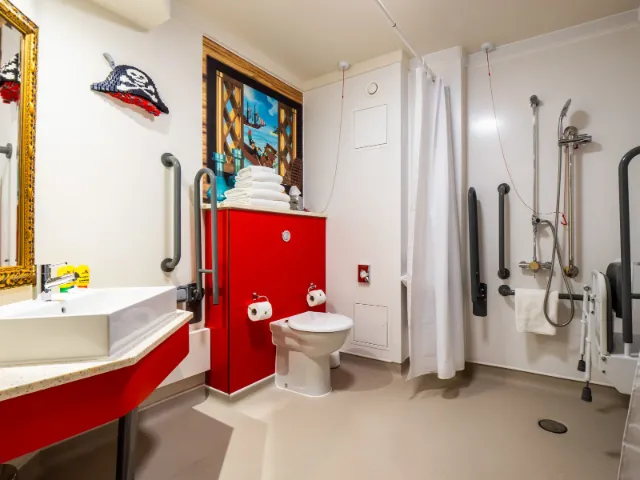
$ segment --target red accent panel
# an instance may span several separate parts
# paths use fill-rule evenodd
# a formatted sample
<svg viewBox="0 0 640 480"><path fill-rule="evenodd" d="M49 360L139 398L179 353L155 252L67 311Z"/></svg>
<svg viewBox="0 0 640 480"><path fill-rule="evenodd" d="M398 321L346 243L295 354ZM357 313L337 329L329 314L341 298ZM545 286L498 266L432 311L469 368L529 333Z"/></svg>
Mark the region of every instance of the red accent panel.
<svg viewBox="0 0 640 480"><path fill-rule="evenodd" d="M325 219L318 218L245 211L231 211L230 224L230 325L230 349L229 354L230 394L275 373L275 350L268 321L252 322L247 318L247 308L254 292L267 296L273 307L273 321L310 310L306 302L306 295L310 284L315 283L318 288L325 289ZM290 242L282 240L282 234L286 229L291 233ZM314 310L324 311L324 305Z"/></svg>
<svg viewBox="0 0 640 480"><path fill-rule="evenodd" d="M17 397L0 402L0 464L17 457L60 441L121 417L142 403L186 356L189 350L189 326L186 324L137 363L132 366Z"/></svg>
<svg viewBox="0 0 640 480"><path fill-rule="evenodd" d="M207 380L208 385L223 392L229 392L229 326L228 322L229 316L229 262L229 224L230 210L223 210L218 212L218 251L219 273L219 305L215 306L212 303L212 283L211 276L207 275L205 282L205 325L210 329L211 367ZM211 211L204 211L205 243L205 268L212 269L211 246Z"/></svg>
<svg viewBox="0 0 640 480"><path fill-rule="evenodd" d="M208 385L226 393L232 393L275 373L275 348L272 343L268 321L252 322L247 318L247 308L254 292L268 297L274 308L273 320L310 310L306 302L306 295L310 284L315 283L317 288L326 289L325 219L239 210L223 210L218 212L219 271L220 303L217 307L211 304L211 283L208 276L206 281L205 314L206 325L211 331L211 368L207 381ZM211 249L210 228L211 214L207 212L204 219L206 236L205 245L205 266L211 268ZM291 234L291 241L284 242L281 235L287 229ZM313 309L325 311L325 305Z"/></svg>

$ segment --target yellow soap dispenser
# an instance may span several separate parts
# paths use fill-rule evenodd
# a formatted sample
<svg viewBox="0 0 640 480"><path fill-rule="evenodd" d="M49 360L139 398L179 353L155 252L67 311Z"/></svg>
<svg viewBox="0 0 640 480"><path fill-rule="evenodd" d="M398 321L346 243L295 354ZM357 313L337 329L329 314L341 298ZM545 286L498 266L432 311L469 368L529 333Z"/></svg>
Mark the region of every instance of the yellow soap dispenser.
<svg viewBox="0 0 640 480"><path fill-rule="evenodd" d="M76 266L75 271L78 275L78 279L76 281L76 286L79 288L88 288L90 280L90 270L89 266L85 265L81 265L77 267Z"/></svg>

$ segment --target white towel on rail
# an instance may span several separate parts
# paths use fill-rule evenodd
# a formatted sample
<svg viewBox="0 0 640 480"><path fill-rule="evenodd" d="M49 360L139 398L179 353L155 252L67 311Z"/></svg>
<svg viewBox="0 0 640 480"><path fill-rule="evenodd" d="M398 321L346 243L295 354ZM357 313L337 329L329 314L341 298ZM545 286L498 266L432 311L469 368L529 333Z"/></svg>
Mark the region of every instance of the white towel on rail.
<svg viewBox="0 0 640 480"><path fill-rule="evenodd" d="M260 182L249 180L244 180L235 182L235 189L266 189L281 193L285 191L284 186L279 184L268 182Z"/></svg>
<svg viewBox="0 0 640 480"><path fill-rule="evenodd" d="M231 200L238 199L257 199L279 201L289 203L291 198L287 194L266 189L240 189L234 188L225 192L224 194L226 198Z"/></svg>
<svg viewBox="0 0 640 480"><path fill-rule="evenodd" d="M552 336L556 334L556 328L546 320L544 312L544 306L545 290L533 289L515 289L515 312L516 330L521 333L533 333ZM557 323L558 295L558 291L552 291L549 295L547 311L551 320Z"/></svg>

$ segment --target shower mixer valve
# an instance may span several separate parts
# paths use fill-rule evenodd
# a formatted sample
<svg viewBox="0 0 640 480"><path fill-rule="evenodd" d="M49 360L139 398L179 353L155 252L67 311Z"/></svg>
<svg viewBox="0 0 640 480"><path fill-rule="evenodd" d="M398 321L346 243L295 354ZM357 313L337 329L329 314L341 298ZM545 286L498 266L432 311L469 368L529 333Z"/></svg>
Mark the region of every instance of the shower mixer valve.
<svg viewBox="0 0 640 480"><path fill-rule="evenodd" d="M523 270L528 270L537 273L540 269L547 270L551 270L551 262L538 262L537 260L533 260L530 262L522 261L517 265Z"/></svg>

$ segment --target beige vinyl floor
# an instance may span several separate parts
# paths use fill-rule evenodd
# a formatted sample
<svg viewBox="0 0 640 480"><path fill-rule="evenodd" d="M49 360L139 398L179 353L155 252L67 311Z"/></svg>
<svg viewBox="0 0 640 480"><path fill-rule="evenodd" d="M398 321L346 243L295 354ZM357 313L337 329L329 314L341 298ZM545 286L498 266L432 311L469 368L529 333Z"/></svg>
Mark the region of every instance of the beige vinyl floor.
<svg viewBox="0 0 640 480"><path fill-rule="evenodd" d="M136 480L463 480L556 480L612 480L616 478L628 398L610 389L593 387L593 404L580 401L581 384L480 366L447 383L428 376L407 383L395 367L370 360L343 355L342 367L332 372L334 392L325 398L311 399L277 389L272 383L233 403L212 396L193 409L184 408L141 423ZM64 443L40 454L40 480L113 480L114 443L76 455L64 454ZM562 436L546 432L536 425L541 418L551 418L567 424L568 432Z"/></svg>

